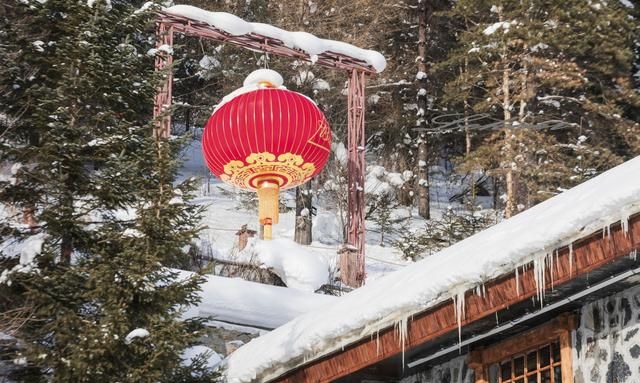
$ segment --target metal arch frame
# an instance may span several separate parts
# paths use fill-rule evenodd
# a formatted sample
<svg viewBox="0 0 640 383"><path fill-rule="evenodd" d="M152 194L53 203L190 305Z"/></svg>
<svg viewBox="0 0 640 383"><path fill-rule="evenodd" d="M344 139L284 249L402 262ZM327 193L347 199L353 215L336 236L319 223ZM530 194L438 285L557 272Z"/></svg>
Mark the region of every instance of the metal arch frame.
<svg viewBox="0 0 640 383"><path fill-rule="evenodd" d="M364 188L365 156L365 90L366 76L377 73L369 64L357 58L332 52L325 52L313 58L303 51L288 47L279 40L253 33L240 36L234 36L203 22L159 11L156 23L156 42L158 50L155 61L155 67L157 71L172 67L173 59L169 49L162 49L164 45L170 49L173 45L173 33L180 33L190 36L202 37L254 50L311 62L331 69L347 71L348 75L348 178L347 251L341 252L341 257L347 257L339 262L350 266L341 271L341 280L346 284L353 287L363 286L365 279L365 211ZM154 118L158 121L154 132L155 138L166 139L171 135L171 116L169 112L172 104L172 94L173 72L169 69L165 74L165 81L156 94L154 106Z"/></svg>

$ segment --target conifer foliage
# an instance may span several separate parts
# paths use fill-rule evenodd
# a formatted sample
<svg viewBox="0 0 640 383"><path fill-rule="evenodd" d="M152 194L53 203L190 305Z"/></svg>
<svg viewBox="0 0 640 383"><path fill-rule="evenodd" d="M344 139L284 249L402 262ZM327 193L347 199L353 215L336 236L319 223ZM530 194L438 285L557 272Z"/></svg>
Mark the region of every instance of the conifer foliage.
<svg viewBox="0 0 640 383"><path fill-rule="evenodd" d="M0 162L12 175L0 180L0 201L13 209L1 225L0 238L6 253L0 255L2 266L0 312L16 315L3 315L2 323L20 322L10 330L26 345L15 357L25 366L19 379L37 381L49 379L55 382L155 382L212 381L213 373L201 371L202 362L182 367L180 355L199 335L199 321L180 321L181 309L198 301L199 277L183 278L166 267L188 263L187 249L197 232L198 209L187 203L193 189L190 181L176 185L180 140L154 139L151 108L157 83L149 50L153 43L152 13L136 11L130 3L119 1L29 0L2 4L0 60ZM12 248L20 248L18 254L9 254Z"/></svg>

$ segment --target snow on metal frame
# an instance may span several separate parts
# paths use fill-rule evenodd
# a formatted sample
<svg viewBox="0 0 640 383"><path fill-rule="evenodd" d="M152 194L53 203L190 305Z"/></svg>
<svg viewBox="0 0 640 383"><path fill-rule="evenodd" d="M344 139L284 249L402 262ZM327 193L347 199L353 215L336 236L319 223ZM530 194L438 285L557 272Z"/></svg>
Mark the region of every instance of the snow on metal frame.
<svg viewBox="0 0 640 383"><path fill-rule="evenodd" d="M287 51L279 52L331 67L342 67L378 73L382 72L386 66L386 61L382 54L376 51L363 49L344 42L319 38L307 32L293 32L284 30L268 24L248 22L229 13L207 11L190 5L175 5L163 9L162 13L167 17L175 16L206 24L223 33L218 37L222 40L233 39L237 42L243 42L245 46L263 50L269 47L273 49L282 49ZM282 46L278 47L274 40L280 42ZM346 65L341 65L344 60ZM267 41L271 39L271 44Z"/></svg>
<svg viewBox="0 0 640 383"><path fill-rule="evenodd" d="M242 347L228 358L226 371L228 382L235 383L258 381L268 381L304 363L313 360L403 321L408 317L448 300L460 301L460 292L475 288L490 280L530 263L547 257L554 249L566 246L586 235L620 221L624 228L630 216L640 211L640 156L590 180L423 260L377 280L340 298L333 304L301 316Z"/></svg>

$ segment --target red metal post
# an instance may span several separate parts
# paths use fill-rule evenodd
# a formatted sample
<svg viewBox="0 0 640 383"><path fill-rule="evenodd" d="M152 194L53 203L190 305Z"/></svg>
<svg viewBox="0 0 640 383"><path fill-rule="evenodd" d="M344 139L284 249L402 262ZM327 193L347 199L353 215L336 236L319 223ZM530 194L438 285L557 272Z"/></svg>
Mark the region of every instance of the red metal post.
<svg viewBox="0 0 640 383"><path fill-rule="evenodd" d="M365 211L364 188L365 158L365 121L364 117L365 105L365 72L353 69L349 80L348 93L348 221L347 243L355 250L345 253L354 258L348 261L350 266L346 275L341 275L343 282L351 287L359 287L363 285L365 280Z"/></svg>
<svg viewBox="0 0 640 383"><path fill-rule="evenodd" d="M156 32L156 48L158 50L155 56L155 65L156 71L162 71L165 81L156 93L154 107L154 118L157 119L157 126L154 132L155 138L169 138L171 131L171 116L168 110L172 104L172 88L173 70L164 70L168 67L171 67L173 62L173 25L162 22L158 22Z"/></svg>

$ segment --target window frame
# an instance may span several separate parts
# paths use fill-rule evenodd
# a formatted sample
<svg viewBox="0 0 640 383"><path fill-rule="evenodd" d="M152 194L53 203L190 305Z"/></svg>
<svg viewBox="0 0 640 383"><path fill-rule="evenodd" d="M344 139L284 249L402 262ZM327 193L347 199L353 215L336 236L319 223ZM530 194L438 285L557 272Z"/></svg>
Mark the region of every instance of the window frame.
<svg viewBox="0 0 640 383"><path fill-rule="evenodd" d="M521 355L525 355L533 350L558 341L560 349L560 362L562 383L573 383L572 352L571 333L576 327L576 316L571 314L563 314L544 324L494 344L473 350L469 355L468 362L470 368L475 369L475 383L489 383L489 369L494 363L499 365L504 361L513 359Z"/></svg>

